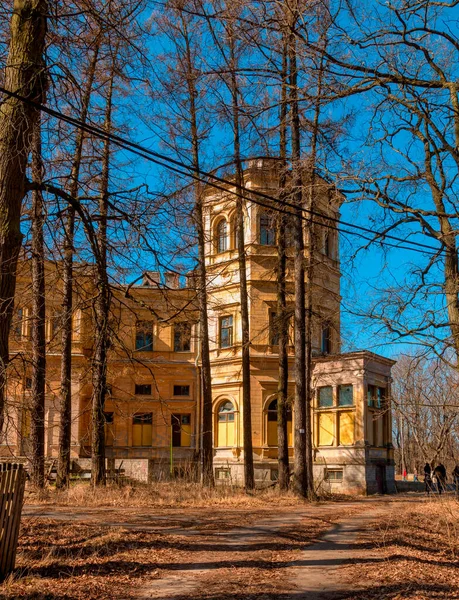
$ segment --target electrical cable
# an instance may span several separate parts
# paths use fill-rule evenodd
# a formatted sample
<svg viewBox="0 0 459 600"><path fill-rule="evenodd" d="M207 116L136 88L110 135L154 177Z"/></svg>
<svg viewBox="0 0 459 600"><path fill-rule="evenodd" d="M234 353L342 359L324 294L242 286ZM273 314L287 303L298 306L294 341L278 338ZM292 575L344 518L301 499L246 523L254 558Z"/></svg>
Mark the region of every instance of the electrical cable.
<svg viewBox="0 0 459 600"><path fill-rule="evenodd" d="M356 235L371 242L394 248L415 251L425 254L438 255L441 249L422 243L408 240L389 234L383 234L380 239L366 237L363 233L375 235L370 228L346 222L334 217L281 200L259 190L252 190L243 186L238 186L232 181L202 170L144 147L120 136L106 131L99 127L88 124L18 94L0 86L0 91L6 95L26 103L47 114L102 139L110 141L119 147L173 172L206 184L221 191L228 192L227 186L236 187L246 200L255 204L274 211L298 217L298 212L306 212L321 219L317 221L301 216L303 221L318 224L345 234ZM282 208L277 208L254 199L253 194L275 204L281 204ZM413 246L391 244L383 240L388 239ZM343 225L357 231L342 230ZM323 222L330 221L342 227L338 227ZM282 207L294 209L289 212Z"/></svg>

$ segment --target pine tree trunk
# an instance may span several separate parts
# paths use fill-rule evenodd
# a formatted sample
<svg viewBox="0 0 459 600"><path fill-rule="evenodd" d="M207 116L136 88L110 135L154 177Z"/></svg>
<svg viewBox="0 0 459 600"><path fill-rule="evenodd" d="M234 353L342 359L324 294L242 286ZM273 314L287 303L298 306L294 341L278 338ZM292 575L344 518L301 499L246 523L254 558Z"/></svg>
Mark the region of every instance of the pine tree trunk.
<svg viewBox="0 0 459 600"><path fill-rule="evenodd" d="M194 210L194 216L197 230L198 244L198 291L200 334L201 374L202 413L202 454L201 458L202 470L202 482L205 487L212 487L214 483L213 464L212 415L212 400L210 355L207 306L207 276L205 260L205 233L203 209L202 186L196 182L194 188L195 203ZM182 15L183 30L186 46L186 59L187 83L190 106L190 128L192 148L193 166L197 176L200 171L197 111L195 99L197 94L193 65L186 23Z"/></svg>
<svg viewBox="0 0 459 600"><path fill-rule="evenodd" d="M105 452L105 423L104 410L107 382L107 357L109 342L109 320L111 296L107 270L107 226L110 159L110 141L105 139L102 167L99 208L99 226L96 237L97 253L96 258L96 289L98 293L95 304L95 344L92 367L93 373L92 418L92 482L94 486L106 485ZM116 51L115 50L109 84L105 114L105 130L110 134L112 130L112 109Z"/></svg>
<svg viewBox="0 0 459 600"><path fill-rule="evenodd" d="M44 467L45 449L45 389L46 367L46 341L45 330L46 314L43 229L44 221L44 202L42 192L37 190L32 192L32 240L31 245L32 257L32 378L31 395L32 399L31 414L31 439L32 443L31 474L32 483L38 488L43 488L45 483ZM32 173L33 181L42 184L44 171L43 166L41 144L41 126L39 118L34 134L34 140L32 154Z"/></svg>
<svg viewBox="0 0 459 600"><path fill-rule="evenodd" d="M287 405L288 391L288 320L286 301L286 267L287 263L286 246L286 230L287 216L281 212L277 218L277 240L278 254L277 277L277 319L279 342L277 426L278 444L278 476L279 488L284 491L288 490L290 477L288 446L288 434L287 423L288 409ZM286 141L287 97L287 83L286 79L287 67L287 46L284 42L283 53L282 82L280 116L280 166L281 170L279 180L280 198L285 197L286 179L286 156L287 152Z"/></svg>
<svg viewBox="0 0 459 600"><path fill-rule="evenodd" d="M232 31L229 27L229 38L231 67L231 90L234 142L235 180L237 200L236 205L236 236L238 255L238 262L242 335L242 391L243 425L244 467L244 478L246 491L251 491L255 488L253 456L251 408L250 356L250 335L247 279L245 245L244 224L244 201L241 189L244 184L240 147L240 141L238 87L236 73L235 41Z"/></svg>
<svg viewBox="0 0 459 600"><path fill-rule="evenodd" d="M9 335L15 294L17 261L22 241L20 226L21 205L25 192L25 181L27 160L32 144L33 133L38 119L38 111L32 106L15 98L7 97L0 104L0 434L3 428L6 391L6 371L9 359ZM5 88L36 102L42 102L46 85L46 76L43 55L45 44L47 4L46 0L14 0L11 22L11 37L5 73Z"/></svg>
<svg viewBox="0 0 459 600"><path fill-rule="evenodd" d="M291 34L289 46L289 66L292 154L292 179L293 201L297 207L294 219L294 247L295 251L294 266L295 298L295 399L294 424L295 428L294 447L294 465L295 473L294 486L296 494L302 497L307 497L306 431L306 326L305 303L305 280L304 249L302 185L300 166L301 151L300 138L300 125L298 105L297 72L296 37Z"/></svg>
<svg viewBox="0 0 459 600"><path fill-rule="evenodd" d="M62 329L61 348L62 355L61 362L61 394L58 465L56 484L58 488L66 487L69 483L70 473L71 431L71 401L72 393L71 386L72 364L72 326L73 304L73 245L75 218L75 210L69 205L67 209L67 216L65 227L63 270L63 299L61 309L61 325ZM86 80L86 86L83 97L80 119L84 124L86 122L92 90L100 45L99 39L97 39L92 58L89 67ZM69 193L73 198L78 195L79 178L84 139L84 134L82 130L78 130L70 180Z"/></svg>

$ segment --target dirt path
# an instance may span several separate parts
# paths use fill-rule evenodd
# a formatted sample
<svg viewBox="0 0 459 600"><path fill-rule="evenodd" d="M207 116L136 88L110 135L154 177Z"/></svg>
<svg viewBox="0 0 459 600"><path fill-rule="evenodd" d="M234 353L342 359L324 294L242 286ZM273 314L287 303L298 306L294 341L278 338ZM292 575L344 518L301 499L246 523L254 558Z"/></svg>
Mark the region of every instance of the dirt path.
<svg viewBox="0 0 459 600"><path fill-rule="evenodd" d="M70 527L91 532L95 541L84 541L88 534L82 533L78 548L74 545L77 565L68 566L67 589L71 591L81 584L77 572L96 577L96 583L111 590L108 596L101 593L86 598L179 600L330 600L343 597L350 598L354 590L357 594L371 583L363 578L351 583L343 581L344 566L383 560L376 545L369 549L364 536L369 524L378 517L410 501L407 497L366 499L293 507L266 508L262 510L232 510L221 507L210 509L141 509L26 506L23 514L40 533L40 521L46 534L58 525L54 534L60 541ZM46 560L36 571L42 586L51 575ZM67 558L75 555L65 554L65 561L60 554L53 564L55 576L63 572ZM130 584L117 585L116 577L129 579ZM77 556L84 552L88 557L85 561ZM25 550L31 552L33 548L25 543ZM55 552L53 542L49 550Z"/></svg>
<svg viewBox="0 0 459 600"><path fill-rule="evenodd" d="M369 552L362 543L362 537L368 534L367 527L371 522L385 511L390 510L390 505L381 506L377 505L362 513L342 521L328 531L319 542L310 546L302 551L300 559L301 566L297 564L294 568L295 575L293 581L298 591L291 595L292 600L302 598L306 600L330 600L364 588L367 582L356 583L352 586L343 584L340 568L346 564L353 563L383 560L379 558L376 551Z"/></svg>
<svg viewBox="0 0 459 600"><path fill-rule="evenodd" d="M244 593L243 585L227 594L212 574L217 567L223 568L222 562L215 564L215 556L209 556L194 569L187 568L162 579L157 580L143 589L136 598L142 599L171 600L184 600L188 598L211 598L215 600L228 600L232 598L244 598L248 600L280 599L289 600L331 600L361 589L358 585L342 585L340 567L351 562L379 560L375 552L370 555L361 544L362 535L371 521L391 508L391 502L360 505L358 514L342 520L327 531L317 543L302 549L294 548L295 558L291 561L278 561L273 567L282 570L280 585L276 591L263 587L259 594L251 592L248 588ZM280 514L258 522L254 526L244 527L218 534L227 551L234 549L234 559L242 546L248 556L255 556L260 548L276 544L276 539L282 538L282 532L300 529L301 521L314 515L314 507L294 513ZM354 507L356 505L342 505L340 509ZM259 568L270 568L267 563ZM210 563L206 569L206 559ZM222 579L226 575L222 571ZM250 567L249 560L246 567Z"/></svg>

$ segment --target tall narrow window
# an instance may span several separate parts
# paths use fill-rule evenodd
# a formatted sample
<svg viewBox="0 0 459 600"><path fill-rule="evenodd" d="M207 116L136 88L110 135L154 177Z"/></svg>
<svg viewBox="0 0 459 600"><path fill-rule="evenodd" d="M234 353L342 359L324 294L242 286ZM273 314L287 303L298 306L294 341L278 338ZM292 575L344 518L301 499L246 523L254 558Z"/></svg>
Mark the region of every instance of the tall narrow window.
<svg viewBox="0 0 459 600"><path fill-rule="evenodd" d="M273 226L271 217L267 214L263 212L260 216L259 224L260 222L260 245L275 245L276 239L275 230Z"/></svg>
<svg viewBox="0 0 459 600"><path fill-rule="evenodd" d="M142 351L153 351L153 321L138 321L136 325L136 332L135 349Z"/></svg>
<svg viewBox="0 0 459 600"><path fill-rule="evenodd" d="M191 324L187 322L182 322L174 325L174 352L189 352L191 348Z"/></svg>
<svg viewBox="0 0 459 600"><path fill-rule="evenodd" d="M104 412L104 417L105 423L104 421L105 437L105 446L114 446L114 412Z"/></svg>
<svg viewBox="0 0 459 600"><path fill-rule="evenodd" d="M321 354L330 354L332 346L331 341L331 328L329 323L322 324L321 335Z"/></svg>
<svg viewBox="0 0 459 600"><path fill-rule="evenodd" d="M228 248L228 232L227 221L224 219L218 223L217 228L217 252L220 253L225 252Z"/></svg>
<svg viewBox="0 0 459 600"><path fill-rule="evenodd" d="M270 345L279 345L280 334L279 331L280 327L279 326L279 319L276 311L270 311L269 328L269 341Z"/></svg>
<svg viewBox="0 0 459 600"><path fill-rule="evenodd" d="M171 417L171 434L172 438L171 441L173 447L189 447L191 444L191 414L173 414Z"/></svg>
<svg viewBox="0 0 459 600"><path fill-rule="evenodd" d="M230 348L233 344L233 317L231 316L220 317L220 348Z"/></svg>
<svg viewBox="0 0 459 600"><path fill-rule="evenodd" d="M229 400L220 405L218 413L217 445L221 447L235 446L235 432L234 427L235 419L234 406Z"/></svg>
<svg viewBox="0 0 459 600"><path fill-rule="evenodd" d="M18 308L16 312L15 318L13 322L13 326L12 329L16 338L21 339L22 338L22 334L24 317L24 309L22 308Z"/></svg>
<svg viewBox="0 0 459 600"><path fill-rule="evenodd" d="M330 258L332 258L333 251L332 244L332 233L329 229L325 229L323 236L323 246L322 250L324 255Z"/></svg>
<svg viewBox="0 0 459 600"><path fill-rule="evenodd" d="M152 413L143 413L141 414L134 415L133 420L133 437L132 446L152 446Z"/></svg>

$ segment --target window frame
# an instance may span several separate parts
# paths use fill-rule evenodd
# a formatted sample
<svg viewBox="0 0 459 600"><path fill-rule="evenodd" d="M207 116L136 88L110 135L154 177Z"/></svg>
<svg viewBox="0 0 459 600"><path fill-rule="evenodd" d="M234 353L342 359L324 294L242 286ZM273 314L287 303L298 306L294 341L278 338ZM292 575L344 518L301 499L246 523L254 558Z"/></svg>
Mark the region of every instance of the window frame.
<svg viewBox="0 0 459 600"><path fill-rule="evenodd" d="M333 386L329 385L324 385L326 386L319 386L317 389L317 407L320 409L327 409L334 408L335 405L334 398ZM330 389L331 391L331 404L329 404L325 405L321 404L321 390L325 390L326 389Z"/></svg>
<svg viewBox="0 0 459 600"><path fill-rule="evenodd" d="M321 354L326 355L332 354L332 330L330 322L326 322L322 323L321 328L321 335L320 342Z"/></svg>
<svg viewBox="0 0 459 600"><path fill-rule="evenodd" d="M191 388L190 384L173 384L173 396L176 397L190 397L191 393L191 391L190 393ZM184 393L177 393L177 388L186 388L188 392Z"/></svg>
<svg viewBox="0 0 459 600"><path fill-rule="evenodd" d="M192 325L191 323L185 321L174 324L173 329L173 352L191 352ZM185 341L189 342L184 344L184 336L186 337Z"/></svg>
<svg viewBox="0 0 459 600"><path fill-rule="evenodd" d="M226 349L230 348L234 346L234 320L233 315L224 315L219 318L219 349ZM222 334L223 330L228 331L229 343L224 346L222 342L223 338ZM226 318L231 320L231 324L223 328L223 322Z"/></svg>
<svg viewBox="0 0 459 600"><path fill-rule="evenodd" d="M137 320L135 327L135 351L144 352L153 352L154 348L154 328L152 320ZM146 332L145 327L147 323L151 326L151 331ZM147 343L147 336L151 333L151 339L149 343ZM139 341L142 336L142 346L139 345Z"/></svg>
<svg viewBox="0 0 459 600"><path fill-rule="evenodd" d="M153 415L152 411L147 413L137 413L132 416L132 426L133 430L132 439L132 447L140 448L145 447L143 448L153 447ZM142 426L140 438L143 443L143 438L144 434L143 427L147 425L151 426L150 433L151 439L149 444L134 444L134 426L138 425ZM136 422L136 419L140 421L141 422Z"/></svg>
<svg viewBox="0 0 459 600"><path fill-rule="evenodd" d="M260 245L265 246L276 246L276 232L275 228L271 225L271 221L269 214L264 211L259 214L259 233L258 240Z"/></svg>
<svg viewBox="0 0 459 600"><path fill-rule="evenodd" d="M216 236L216 249L217 255L228 251L228 222L226 218L221 218L217 223L215 228ZM224 232L222 231L222 227L224 227Z"/></svg>
<svg viewBox="0 0 459 600"><path fill-rule="evenodd" d="M324 472L324 479L329 482L332 483L343 483L344 479L344 469L342 468L326 468ZM330 477L331 473L340 475L340 477Z"/></svg>
<svg viewBox="0 0 459 600"><path fill-rule="evenodd" d="M340 384L339 386L338 384L337 395L338 407L346 407L355 406L354 389L354 385L352 384ZM351 388L352 392L352 403L342 403L341 398L341 391L345 388Z"/></svg>
<svg viewBox="0 0 459 600"><path fill-rule="evenodd" d="M135 386L134 393L135 396L152 396L152 384L139 383L135 383L134 386ZM141 392L141 388L144 388L144 391ZM150 391L145 391L148 389Z"/></svg>

